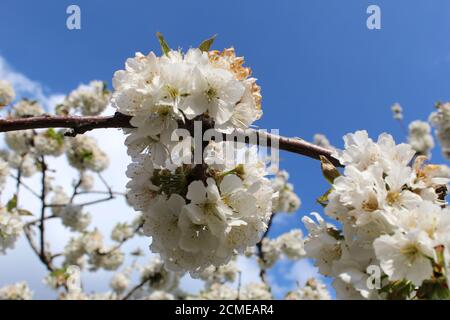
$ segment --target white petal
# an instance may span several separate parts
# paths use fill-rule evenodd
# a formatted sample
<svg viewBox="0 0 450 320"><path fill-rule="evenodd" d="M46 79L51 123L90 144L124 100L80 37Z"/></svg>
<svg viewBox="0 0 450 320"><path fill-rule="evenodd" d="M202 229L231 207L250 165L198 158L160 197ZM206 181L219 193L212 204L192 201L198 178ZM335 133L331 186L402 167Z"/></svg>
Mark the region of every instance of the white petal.
<svg viewBox="0 0 450 320"><path fill-rule="evenodd" d="M206 200L206 189L202 181L194 181L189 185L188 189L187 196L186 194L187 199L191 200L191 202L195 204L204 203Z"/></svg>

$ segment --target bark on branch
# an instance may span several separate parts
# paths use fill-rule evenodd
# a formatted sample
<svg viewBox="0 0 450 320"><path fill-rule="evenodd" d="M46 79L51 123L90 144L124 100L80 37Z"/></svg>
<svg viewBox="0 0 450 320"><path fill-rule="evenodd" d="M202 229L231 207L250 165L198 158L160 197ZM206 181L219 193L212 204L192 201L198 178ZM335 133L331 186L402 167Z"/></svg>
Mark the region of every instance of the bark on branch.
<svg viewBox="0 0 450 320"><path fill-rule="evenodd" d="M93 129L110 128L132 128L129 122L130 117L116 112L113 116L86 116L82 117L78 116L43 116L18 119L0 119L0 132L14 131L18 130L52 128L68 128L72 129L65 134L69 136L74 136L78 134L82 134ZM331 156L332 151L313 144L299 138L292 138L279 136L256 130L250 129L255 131L259 138L264 136L267 140L267 146L271 147L271 141L278 140L278 149L302 155L319 160L321 155L327 157L335 166L341 166L338 160Z"/></svg>

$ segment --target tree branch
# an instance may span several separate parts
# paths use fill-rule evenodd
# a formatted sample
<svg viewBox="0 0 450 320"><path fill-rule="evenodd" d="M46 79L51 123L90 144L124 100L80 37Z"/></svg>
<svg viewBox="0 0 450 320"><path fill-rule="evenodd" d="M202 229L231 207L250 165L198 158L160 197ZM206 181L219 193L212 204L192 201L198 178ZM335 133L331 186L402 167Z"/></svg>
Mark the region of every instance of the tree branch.
<svg viewBox="0 0 450 320"><path fill-rule="evenodd" d="M46 245L45 240L45 219L46 203L45 201L47 192L46 180L47 164L43 155L40 160L41 170L42 175L41 180L41 188L42 186L41 195L41 211L39 227L40 241L40 252L39 257L40 255L41 260L47 267L50 272L54 269L50 266L50 262L48 257L45 246Z"/></svg>
<svg viewBox="0 0 450 320"><path fill-rule="evenodd" d="M0 132L31 129L48 128L69 128L73 129L65 134L69 136L75 136L94 129L107 128L133 128L129 122L131 117L117 112L112 116L88 116L84 117L76 116L44 116L14 119L0 119ZM261 131L250 129L258 135L258 142L262 137L267 139L267 146L270 147L272 141L278 141L278 149L302 155L318 160L321 155L327 157L335 166L341 166L338 160L331 156L332 151L318 146L299 138L292 138L275 135ZM237 130L238 135L240 133L246 135L242 130ZM245 142L251 142L247 138Z"/></svg>
<svg viewBox="0 0 450 320"><path fill-rule="evenodd" d="M256 244L258 258L261 259L262 264L260 267L260 271L259 275L262 281L267 285L270 290L271 288L268 281L266 273L266 269L264 265L266 260L264 254L262 246L263 244L263 239L268 238L268 234L273 222L273 217L278 213L274 212L269 219L267 226L267 228L262 236L260 241Z"/></svg>
<svg viewBox="0 0 450 320"><path fill-rule="evenodd" d="M112 196L107 193L109 196L107 197L89 201L77 204L73 203L71 203L75 206L83 207L97 204L115 199L115 197L113 194ZM59 208L59 207L63 208L67 206L69 204L49 204L45 206L49 208Z"/></svg>
<svg viewBox="0 0 450 320"><path fill-rule="evenodd" d="M47 115L34 117L11 119L0 119L0 132L14 131L18 130L52 128L71 128L72 132L68 133L69 136L74 136L77 134L81 134L94 129L105 128L129 128L133 127L129 123L130 117L116 112L113 116L88 116L84 117L76 116L53 116Z"/></svg>
<svg viewBox="0 0 450 320"><path fill-rule="evenodd" d="M10 174L10 177L16 180L16 194L18 194L19 186L22 185L22 186L36 197L39 199L40 199L40 195L29 186L23 182L23 181L21 178L21 172L22 171L18 170L19 171L17 176Z"/></svg>
<svg viewBox="0 0 450 320"><path fill-rule="evenodd" d="M143 222L142 224L139 224L134 230L131 236L125 238L117 244L110 249L104 252L98 251L96 252L100 255L101 255L105 256L110 254L117 250L119 250L126 242L134 237L139 231L143 226Z"/></svg>
<svg viewBox="0 0 450 320"><path fill-rule="evenodd" d="M142 281L135 286L126 294L122 297L122 300L126 300L130 299L131 296L137 291L143 287L146 283L150 281L150 277L143 279Z"/></svg>

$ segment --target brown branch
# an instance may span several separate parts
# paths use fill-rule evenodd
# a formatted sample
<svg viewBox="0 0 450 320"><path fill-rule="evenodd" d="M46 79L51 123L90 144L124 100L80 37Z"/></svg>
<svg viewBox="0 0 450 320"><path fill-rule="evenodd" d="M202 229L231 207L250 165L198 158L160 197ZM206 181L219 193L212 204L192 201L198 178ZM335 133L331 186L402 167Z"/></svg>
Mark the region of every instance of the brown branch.
<svg viewBox="0 0 450 320"><path fill-rule="evenodd" d="M54 269L49 258L52 255L46 251L45 244L46 246L45 239L45 224L46 218L45 213L47 206L45 201L47 193L46 179L46 175L48 168L43 155L40 160L41 172L42 173L41 180L42 187L41 192L41 212L39 224L40 248L39 255L40 259L45 265L49 271L53 271Z"/></svg>
<svg viewBox="0 0 450 320"><path fill-rule="evenodd" d="M242 280L242 271L238 271L238 280L237 295L237 299L235 299L239 301L241 297Z"/></svg>
<svg viewBox="0 0 450 320"><path fill-rule="evenodd" d="M40 222L41 220L41 218L33 220L32 220L26 223L26 226L32 226ZM45 220L60 218L59 217L55 215L51 215L49 216L45 216L44 219Z"/></svg>
<svg viewBox="0 0 450 320"><path fill-rule="evenodd" d="M144 279L130 290L127 294L123 296L122 300L127 300L132 297L133 294L140 289L148 282L150 281L150 277Z"/></svg>
<svg viewBox="0 0 450 320"><path fill-rule="evenodd" d="M77 134L81 134L94 129L105 128L129 128L133 127L129 123L130 117L116 112L113 116L88 116L84 117L76 116L51 116L47 115L35 117L12 119L0 119L0 132L14 131L19 130L50 128L71 128L72 132L68 133L69 136L74 136Z"/></svg>
<svg viewBox="0 0 450 320"><path fill-rule="evenodd" d="M98 199L81 203L75 203L71 204L74 206L81 207L89 206L105 202L115 199L115 197L113 196L109 196L107 197ZM49 204L45 206L49 208L64 208L68 206L68 204Z"/></svg>
<svg viewBox="0 0 450 320"><path fill-rule="evenodd" d="M125 238L117 244L110 249L106 251L102 252L101 251L97 251L98 254L104 256L108 255L121 248L127 241L132 239L139 231L143 226L143 224L139 224L134 230L131 236Z"/></svg>
<svg viewBox="0 0 450 320"><path fill-rule="evenodd" d="M76 194L79 195L92 195L96 194L105 195L109 195L112 193L113 196L123 196L127 195L123 192L114 191L108 192L110 191L91 190L88 190L90 191L81 191Z"/></svg>
<svg viewBox="0 0 450 320"><path fill-rule="evenodd" d="M71 197L70 200L70 204L72 204L74 200L74 199L77 195L78 193L78 189L82 183L82 180L81 175L80 173L80 177L78 181L74 186L73 192Z"/></svg>
<svg viewBox="0 0 450 320"><path fill-rule="evenodd" d="M129 122L131 117L116 112L113 116L89 116L85 117L75 116L44 116L16 119L0 119L0 132L31 129L48 128L69 128L73 129L65 134L69 136L74 136L78 134L82 134L93 129L110 128L132 128ZM265 132L251 129L256 132L259 138L263 137L267 139L267 146L271 146L271 141L278 141L278 149L302 155L315 159L319 159L321 155L327 157L335 166L340 166L339 161L331 156L332 151L315 145L299 138L292 138L274 135ZM237 130L238 133L243 133L243 130Z"/></svg>
<svg viewBox="0 0 450 320"><path fill-rule="evenodd" d="M20 170L18 176L16 176L12 174L10 174L10 177L16 180L16 190L19 190L19 185L21 185L22 186L36 197L40 199L40 195L29 186L23 182L23 181L21 178ZM18 192L19 191L16 191L16 195Z"/></svg>
<svg viewBox="0 0 450 320"><path fill-rule="evenodd" d="M28 242L30 246L33 251L37 256L42 263L44 264L47 269L47 270L51 272L55 270L55 268L52 263L46 256L42 256L40 252L40 250L34 240L33 236L31 232L31 225L27 224L26 224L23 229Z"/></svg>
<svg viewBox="0 0 450 320"><path fill-rule="evenodd" d="M20 194L20 187L22 183L21 179L22 175L22 171L21 169L23 160L22 160L18 170L17 169L16 186L16 206L18 206L19 192Z"/></svg>
<svg viewBox="0 0 450 320"><path fill-rule="evenodd" d="M98 176L101 181L106 188L108 192L110 198L113 199L114 197L114 196L111 186L110 186L100 172L99 174L98 172Z"/></svg>
<svg viewBox="0 0 450 320"><path fill-rule="evenodd" d="M266 273L266 269L264 266L266 260L265 259L263 250L262 246L263 242L264 239L268 237L268 234L273 222L273 219L276 213L274 212L269 219L266 230L265 231L261 238L261 239L256 245L257 250L257 254L262 263L260 268L260 272L259 275L261 279L268 287L270 289Z"/></svg>
<svg viewBox="0 0 450 320"><path fill-rule="evenodd" d="M24 233L28 241L30 246L34 253L38 256L40 256L40 253L38 248L32 236L30 228L28 225L25 225L24 228Z"/></svg>
<svg viewBox="0 0 450 320"><path fill-rule="evenodd" d="M46 256L42 254L42 249L40 250L37 245L33 237L31 227L34 223L41 222L46 218L41 216L41 219L36 220L32 223L28 223L24 225L23 230L27 240L32 250L39 258L42 263L46 266L47 270L51 271L55 270L50 260L48 260ZM42 197L36 193L29 187L23 183L21 177L22 177L21 170L22 169L18 169L17 177L13 175L10 175L17 180L16 187L16 206L19 202L19 198L20 186L22 185L36 196L40 198ZM42 179L45 180L45 175ZM21 164L20 166L19 168L21 168ZM44 203L43 206L44 208Z"/></svg>

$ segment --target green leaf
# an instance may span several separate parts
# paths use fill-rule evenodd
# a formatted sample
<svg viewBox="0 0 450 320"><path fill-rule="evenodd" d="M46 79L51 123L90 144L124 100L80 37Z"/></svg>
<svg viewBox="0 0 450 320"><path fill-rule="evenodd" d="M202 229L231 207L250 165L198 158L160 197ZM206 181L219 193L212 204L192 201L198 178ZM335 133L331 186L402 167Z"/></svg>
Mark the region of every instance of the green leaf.
<svg viewBox="0 0 450 320"><path fill-rule="evenodd" d="M6 207L8 212L12 212L12 210L16 209L17 205L17 195L15 194L7 203Z"/></svg>
<svg viewBox="0 0 450 320"><path fill-rule="evenodd" d="M56 105L55 109L55 113L58 115L62 115L67 116L69 113L69 109L65 104L61 103L61 104Z"/></svg>
<svg viewBox="0 0 450 320"><path fill-rule="evenodd" d="M321 166L322 172L324 176L331 185L334 181L338 176L339 178L340 174L336 167L324 156L320 155Z"/></svg>
<svg viewBox="0 0 450 320"><path fill-rule="evenodd" d="M94 156L93 152L89 150L82 150L80 153L80 157L82 162L88 162L93 160Z"/></svg>
<svg viewBox="0 0 450 320"><path fill-rule="evenodd" d="M24 216L33 216L33 214L29 211L25 209L18 209L17 211L19 215Z"/></svg>
<svg viewBox="0 0 450 320"><path fill-rule="evenodd" d="M202 51L205 52L209 51L214 41L217 36L217 34L216 34L211 37L205 40L200 44L198 48Z"/></svg>
<svg viewBox="0 0 450 320"><path fill-rule="evenodd" d="M158 169L154 170L154 173L150 180L155 186L159 187L159 193L164 194L168 197L175 193L182 195L186 195L189 182L188 183L187 176L189 172L185 167L179 167L173 173L169 170L165 169Z"/></svg>
<svg viewBox="0 0 450 320"><path fill-rule="evenodd" d="M325 208L328 203L328 197L332 190L332 188L331 188L322 195L318 198L317 197L316 202L323 206Z"/></svg>
<svg viewBox="0 0 450 320"><path fill-rule="evenodd" d="M46 136L50 138L55 140L58 144L60 147L64 142L64 136L62 132L58 132L53 129L54 128L49 128L46 132Z"/></svg>
<svg viewBox="0 0 450 320"><path fill-rule="evenodd" d="M171 50L164 38L162 34L159 32L157 32L156 35L160 43L161 49L164 54L167 55L170 51Z"/></svg>
<svg viewBox="0 0 450 320"><path fill-rule="evenodd" d="M390 283L385 286L378 291L381 293L385 293L388 300L406 300L410 298L412 293L415 289L415 287L410 281L404 280L399 280Z"/></svg>
<svg viewBox="0 0 450 320"><path fill-rule="evenodd" d="M419 299L436 300L448 300L450 297L450 292L448 288L444 277L443 279L426 280L422 283L421 287L417 290L417 296Z"/></svg>
<svg viewBox="0 0 450 320"><path fill-rule="evenodd" d="M102 90L103 94L109 94L110 92L110 90L108 88L108 84L104 81L102 82L103 86Z"/></svg>

